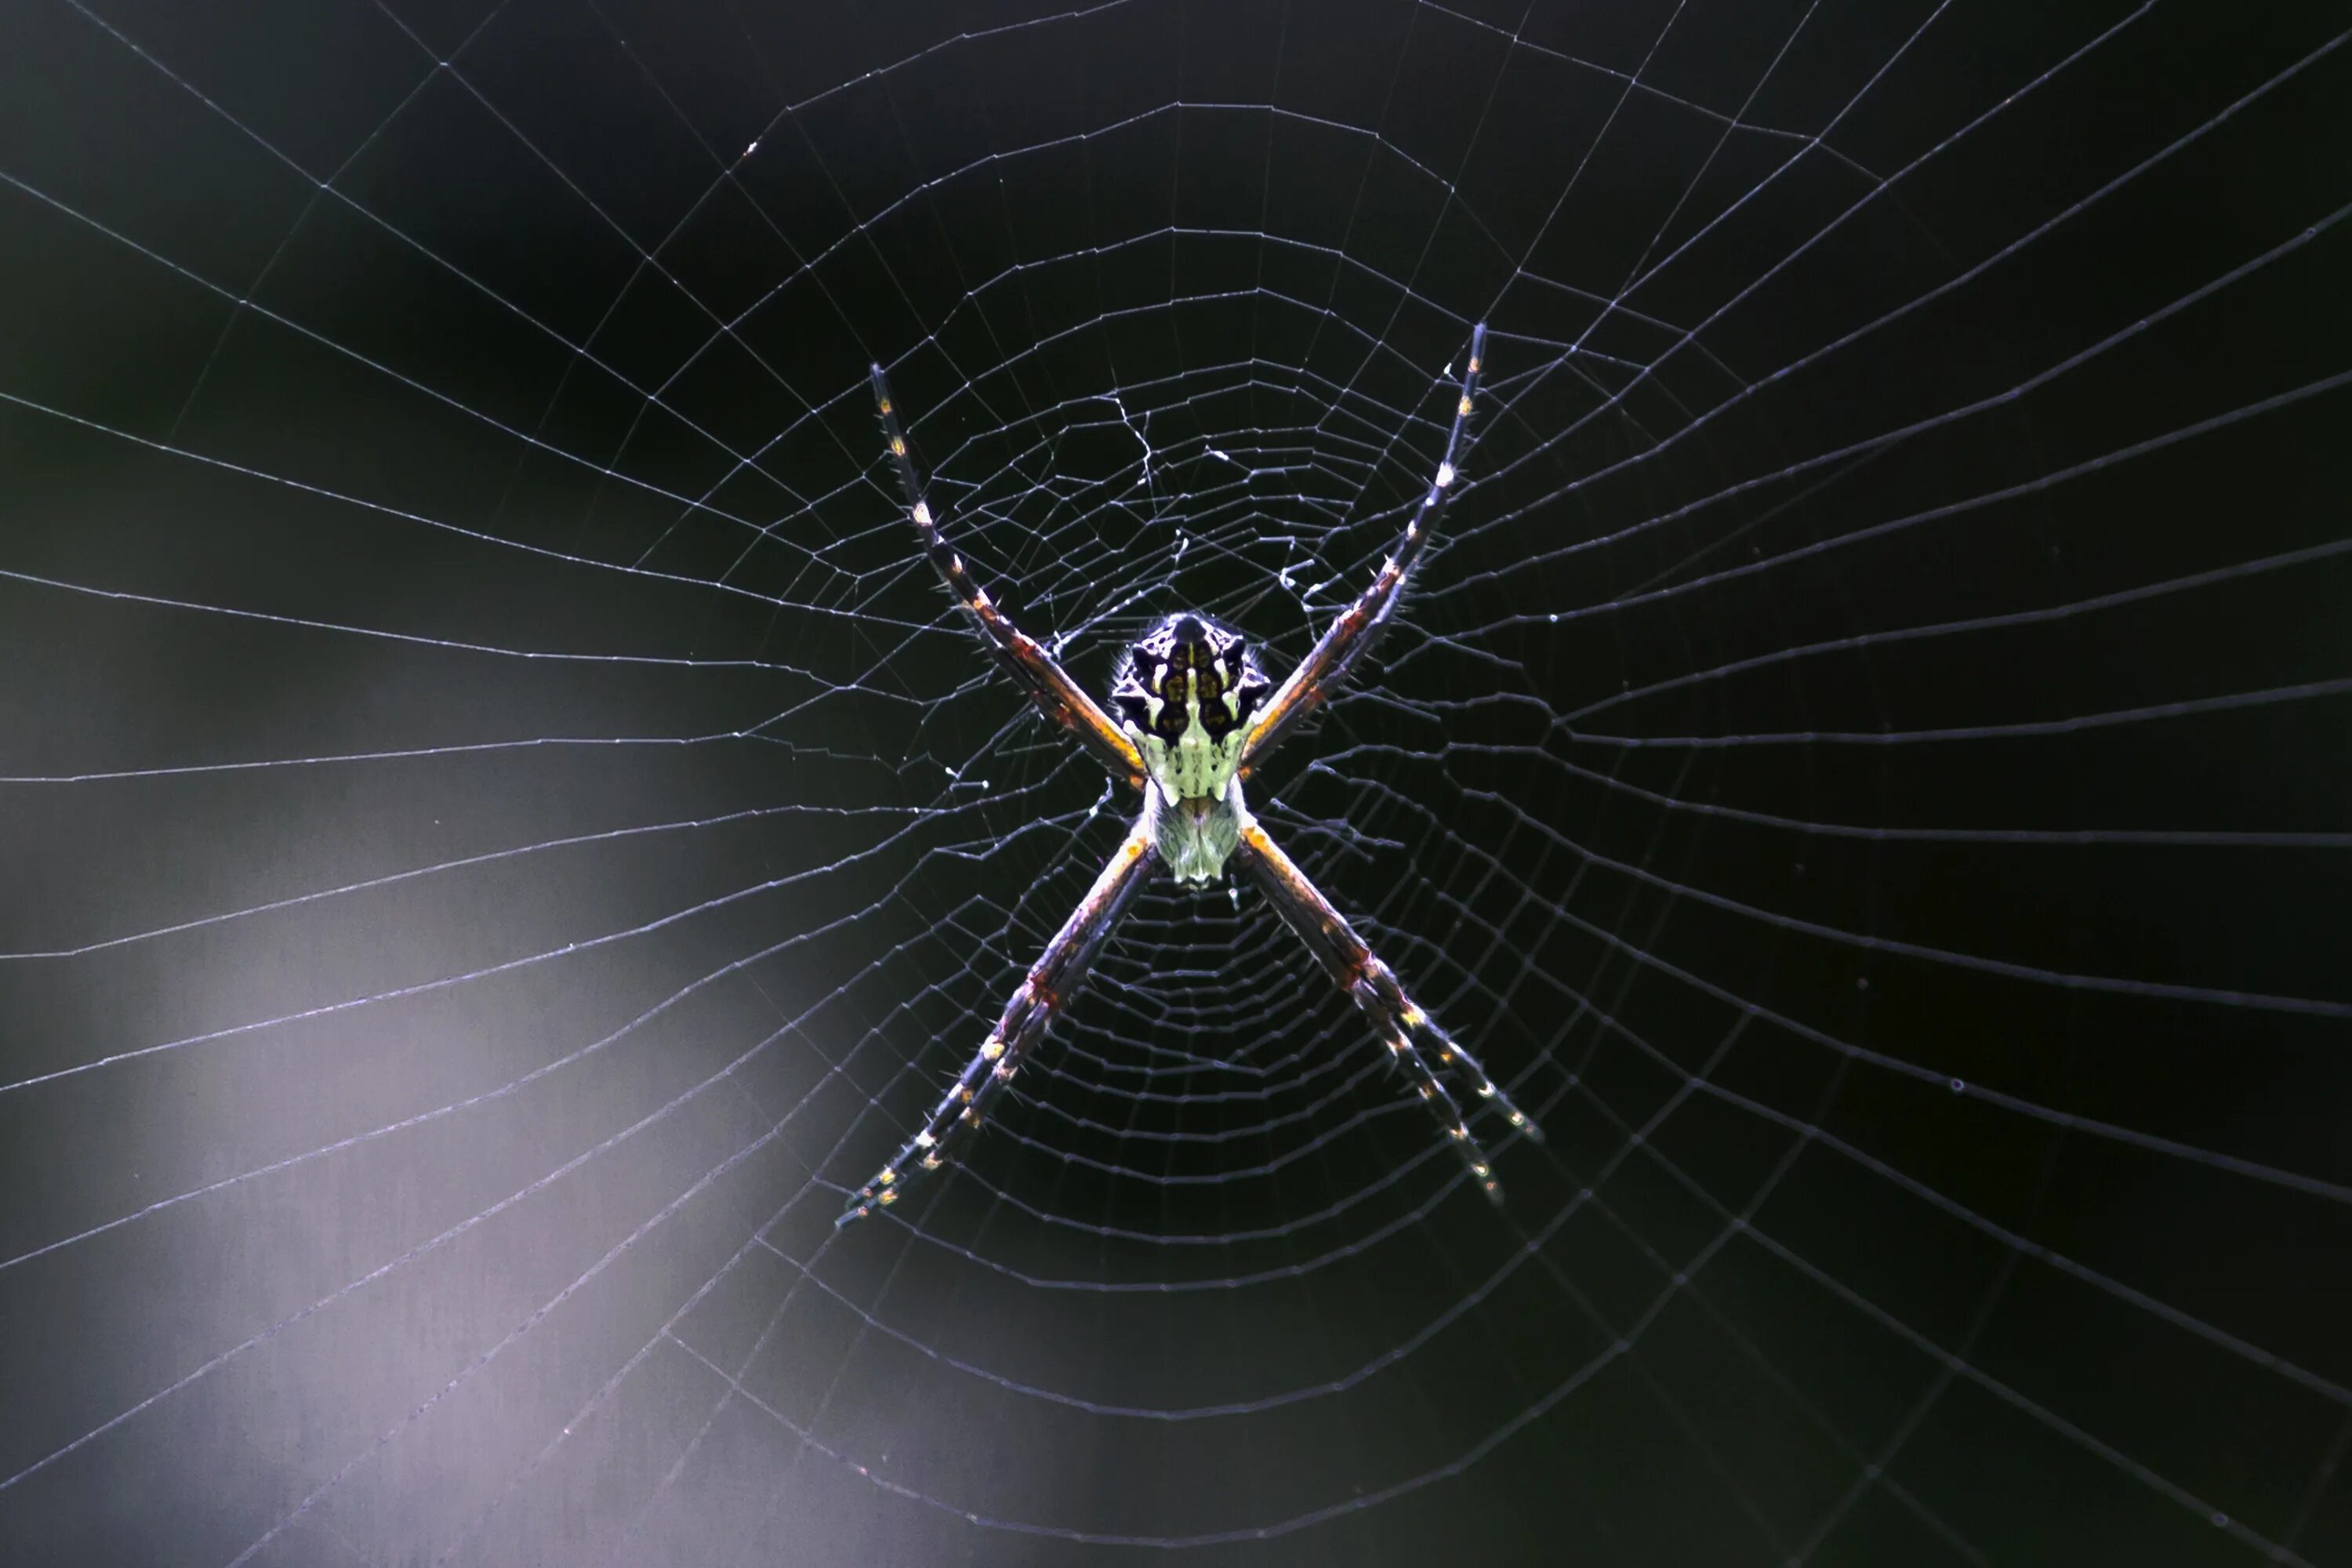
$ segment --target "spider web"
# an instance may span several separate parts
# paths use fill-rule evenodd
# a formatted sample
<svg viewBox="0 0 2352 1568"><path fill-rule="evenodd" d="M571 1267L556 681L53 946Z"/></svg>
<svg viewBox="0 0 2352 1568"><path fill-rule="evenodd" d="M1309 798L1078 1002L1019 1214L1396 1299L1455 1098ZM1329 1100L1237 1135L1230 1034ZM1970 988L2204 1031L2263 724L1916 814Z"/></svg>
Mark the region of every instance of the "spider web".
<svg viewBox="0 0 2352 1568"><path fill-rule="evenodd" d="M859 19L605 0L207 5L34 0L0 16L0 1553L12 1562L1065 1562L1142 1544L1226 1562L2352 1562L2347 1248L2344 708L2347 17L2198 4L1738 3L895 5ZM1124 637L1182 607L1244 626L1285 668L1368 578L1434 467L1460 353L1488 321L1488 383L1444 534L1363 679L1253 783L1254 807L1427 1005L1545 1125L1546 1145L1491 1138L1508 1202L1488 1208L1349 1007L1255 897L1152 886L971 1156L880 1218L835 1233L842 1198L912 1129L1117 842L1131 808L992 670L918 555L878 447L865 367L887 365L939 510L989 591L1097 690Z"/></svg>

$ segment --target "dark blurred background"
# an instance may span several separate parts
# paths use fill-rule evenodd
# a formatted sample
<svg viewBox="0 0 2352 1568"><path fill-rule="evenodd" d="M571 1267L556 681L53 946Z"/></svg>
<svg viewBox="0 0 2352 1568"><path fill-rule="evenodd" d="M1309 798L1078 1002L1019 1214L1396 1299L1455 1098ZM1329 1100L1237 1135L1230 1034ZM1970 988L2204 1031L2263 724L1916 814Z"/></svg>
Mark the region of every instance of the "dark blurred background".
<svg viewBox="0 0 2352 1568"><path fill-rule="evenodd" d="M2205 3L1661 0L832 6L593 0L9 0L0 6L0 1560L12 1563L2352 1563L2352 1004L2347 745L2352 11ZM1150 616L1198 605L1247 626L1286 667L1375 563L1434 464L1464 344L1493 332L1467 485L1369 680L1253 786L1265 821L1551 1134L1494 1145L1508 1203L1482 1204L1356 1018L1254 898L1152 889L971 1161L885 1216L835 1234L840 1201L911 1129L1116 842L1129 805L1023 710L913 555L864 384L884 362L975 570L1090 685Z"/></svg>

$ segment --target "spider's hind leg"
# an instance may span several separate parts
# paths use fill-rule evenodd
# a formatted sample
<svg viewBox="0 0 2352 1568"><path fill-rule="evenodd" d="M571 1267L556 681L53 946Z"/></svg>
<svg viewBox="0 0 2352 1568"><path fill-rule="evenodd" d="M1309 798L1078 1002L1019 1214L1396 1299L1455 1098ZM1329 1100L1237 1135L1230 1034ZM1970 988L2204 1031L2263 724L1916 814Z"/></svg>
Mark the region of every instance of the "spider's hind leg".
<svg viewBox="0 0 2352 1568"><path fill-rule="evenodd" d="M1491 1101L1513 1129L1538 1144L1544 1141L1540 1127L1490 1078L1477 1059L1398 988L1396 995L1402 1005L1397 1013L1398 1020L1412 1033L1423 1055L1433 1055L1440 1068L1456 1079L1476 1099ZM1394 985L1393 977L1381 966L1382 976Z"/></svg>
<svg viewBox="0 0 2352 1568"><path fill-rule="evenodd" d="M1244 823L1235 861L1267 897L1279 916L1356 1004L1397 1061L1413 1076L1418 1093L1482 1190L1498 1203L1502 1194L1489 1159L1470 1131L1460 1100L1445 1083L1449 1078L1472 1099L1493 1102L1513 1129L1540 1142L1538 1127L1493 1081L1474 1057L1451 1038L1406 993L1395 975L1254 819Z"/></svg>
<svg viewBox="0 0 2352 1568"><path fill-rule="evenodd" d="M924 1175L941 1167L980 1127L985 1115L1084 981L1091 963L1160 858L1147 817L1139 819L1086 895L1018 986L997 1024L918 1131L875 1176L849 1195L836 1228L890 1205Z"/></svg>
<svg viewBox="0 0 2352 1568"><path fill-rule="evenodd" d="M850 1195L835 1224L837 1228L895 1203L925 1175L939 1169L980 1127L992 1102L1008 1086L1030 1047L1041 1037L1050 1011L1025 982L1007 1015L1008 1022L1020 1016L1008 1035L1006 1022L1001 1022L934 1107L921 1130L905 1143L874 1177Z"/></svg>
<svg viewBox="0 0 2352 1568"><path fill-rule="evenodd" d="M1492 1080L1474 1057L1444 1032L1405 994L1393 973L1376 955L1366 952L1360 972L1348 988L1351 998L1381 1036L1392 1057L1415 1080L1416 1094L1429 1109L1442 1134L1454 1143L1470 1173L1491 1201L1500 1204L1503 1195L1489 1158L1470 1129L1460 1102L1440 1074L1452 1078L1475 1099L1493 1101L1513 1129L1537 1142L1543 1141L1540 1128Z"/></svg>

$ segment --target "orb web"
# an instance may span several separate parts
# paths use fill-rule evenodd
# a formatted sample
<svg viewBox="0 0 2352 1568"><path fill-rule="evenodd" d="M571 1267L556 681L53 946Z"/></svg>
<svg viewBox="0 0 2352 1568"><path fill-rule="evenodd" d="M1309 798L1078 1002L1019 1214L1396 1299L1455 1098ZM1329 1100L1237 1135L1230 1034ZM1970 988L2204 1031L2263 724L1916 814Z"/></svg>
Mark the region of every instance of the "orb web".
<svg viewBox="0 0 2352 1568"><path fill-rule="evenodd" d="M1062 1561L1140 1545L1239 1561L2347 1561L2345 1028L2341 445L2344 32L2210 5L1181 5L1145 0L822 18L606 3L174 8L56 0L0 22L0 1149L6 1152L0 1538L20 1561ZM1425 1005L1547 1129L1540 1147L1483 1123L1507 1201L1489 1209L1351 1006L1248 889L1149 887L982 1139L901 1205L836 1233L841 1200L914 1129L1119 839L1136 804L1030 710L964 628L911 538L866 389L884 364L943 526L991 595L1097 694L1139 629L1186 609L1244 628L1278 678L1370 578L1435 468L1471 325L1484 321L1487 377L1444 531L1359 679L1252 782L1252 805Z"/></svg>

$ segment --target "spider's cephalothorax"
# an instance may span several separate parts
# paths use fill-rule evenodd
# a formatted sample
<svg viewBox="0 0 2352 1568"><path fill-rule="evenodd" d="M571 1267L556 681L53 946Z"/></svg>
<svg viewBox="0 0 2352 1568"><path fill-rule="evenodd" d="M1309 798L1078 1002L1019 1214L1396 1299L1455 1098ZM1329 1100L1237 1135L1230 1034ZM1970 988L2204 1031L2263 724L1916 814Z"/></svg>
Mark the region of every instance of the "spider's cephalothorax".
<svg viewBox="0 0 2352 1568"><path fill-rule="evenodd" d="M1027 974L989 1034L911 1140L849 1199L838 1225L896 1204L909 1183L946 1163L956 1142L971 1136L1081 984L1095 956L1156 865L1164 863L1178 881L1197 886L1219 880L1228 861L1239 866L1278 916L1365 1016L1482 1191L1499 1200L1499 1184L1466 1119L1477 1103L1490 1104L1522 1136L1538 1138L1538 1128L1463 1047L1411 999L1402 983L1251 815L1243 800L1244 777L1345 681L1386 623L1444 509L1482 367L1486 328L1475 328L1442 461L1384 564L1284 680L1271 689L1244 635L1197 613L1168 616L1131 647L1119 667L1107 711L981 588L929 510L880 366L872 378L889 451L924 551L988 647L1039 709L1116 779L1143 793L1142 807L1117 851Z"/></svg>
<svg viewBox="0 0 2352 1568"><path fill-rule="evenodd" d="M1219 880L1247 819L1237 773L1251 719L1270 689L1244 637L1201 615L1166 616L1136 643L1123 659L1111 691L1114 709L1142 758L1154 799L1150 812L1158 847L1178 882L1201 886Z"/></svg>

